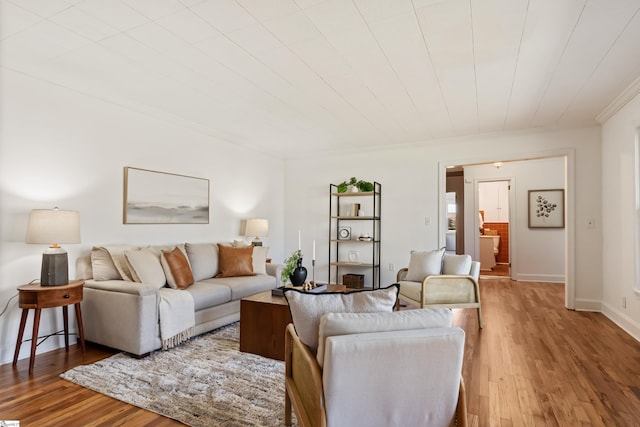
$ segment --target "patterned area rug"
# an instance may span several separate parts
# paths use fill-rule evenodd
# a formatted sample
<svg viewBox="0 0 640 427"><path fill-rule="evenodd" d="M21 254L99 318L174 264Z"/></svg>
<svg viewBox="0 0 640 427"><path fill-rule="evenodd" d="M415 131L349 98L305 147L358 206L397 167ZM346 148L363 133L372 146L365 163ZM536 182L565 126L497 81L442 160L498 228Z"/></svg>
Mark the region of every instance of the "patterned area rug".
<svg viewBox="0 0 640 427"><path fill-rule="evenodd" d="M226 427L265 426L284 426L284 362L274 360L251 354L239 352L239 324L236 323L195 338L180 346L167 351L159 351L143 359L137 359L121 353L90 365L79 366L62 374L62 378L108 396L179 421L191 426L222 426Z"/></svg>

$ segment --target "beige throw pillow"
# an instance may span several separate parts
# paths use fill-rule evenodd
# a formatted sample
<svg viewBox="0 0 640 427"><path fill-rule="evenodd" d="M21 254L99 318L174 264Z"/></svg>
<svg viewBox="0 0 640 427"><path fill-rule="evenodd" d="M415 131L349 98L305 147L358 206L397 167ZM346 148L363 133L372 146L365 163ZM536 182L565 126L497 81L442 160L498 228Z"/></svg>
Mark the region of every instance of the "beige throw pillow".
<svg viewBox="0 0 640 427"><path fill-rule="evenodd" d="M158 289L164 287L166 283L166 278L160 260L160 258L155 251L149 248L145 248L135 251L126 251L125 255L131 267L132 272L139 282L152 285L158 288Z"/></svg>
<svg viewBox="0 0 640 427"><path fill-rule="evenodd" d="M266 269L266 260L269 248L264 246L254 246L252 256L253 260L252 265L253 263L253 272L256 274L267 274Z"/></svg>

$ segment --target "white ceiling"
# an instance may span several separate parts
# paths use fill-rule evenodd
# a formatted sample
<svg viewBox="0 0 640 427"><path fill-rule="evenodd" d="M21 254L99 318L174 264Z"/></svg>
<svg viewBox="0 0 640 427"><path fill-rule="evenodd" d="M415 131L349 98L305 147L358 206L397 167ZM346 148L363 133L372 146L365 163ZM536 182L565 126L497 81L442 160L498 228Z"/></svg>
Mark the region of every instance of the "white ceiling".
<svg viewBox="0 0 640 427"><path fill-rule="evenodd" d="M640 76L640 0L7 0L0 0L0 56L3 67L232 142L287 157L304 153L409 143L449 137L506 130L593 124L600 113Z"/></svg>

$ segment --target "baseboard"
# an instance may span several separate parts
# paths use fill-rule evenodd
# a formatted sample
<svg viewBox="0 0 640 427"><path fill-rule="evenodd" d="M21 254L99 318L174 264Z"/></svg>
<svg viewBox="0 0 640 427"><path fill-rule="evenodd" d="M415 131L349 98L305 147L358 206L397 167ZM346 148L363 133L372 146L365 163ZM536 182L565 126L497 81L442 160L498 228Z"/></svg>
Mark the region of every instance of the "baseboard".
<svg viewBox="0 0 640 427"><path fill-rule="evenodd" d="M577 311L598 312L602 312L602 302L598 300L576 299L575 302L575 310Z"/></svg>
<svg viewBox="0 0 640 427"><path fill-rule="evenodd" d="M626 332L633 337L638 341L640 341L640 324L627 316L625 313L621 312L610 305L604 302L601 303L602 308L601 312L608 318Z"/></svg>
<svg viewBox="0 0 640 427"><path fill-rule="evenodd" d="M540 282L561 283L565 283L565 275L555 275L533 274L525 274L519 273L521 274L514 275L511 279L519 281Z"/></svg>

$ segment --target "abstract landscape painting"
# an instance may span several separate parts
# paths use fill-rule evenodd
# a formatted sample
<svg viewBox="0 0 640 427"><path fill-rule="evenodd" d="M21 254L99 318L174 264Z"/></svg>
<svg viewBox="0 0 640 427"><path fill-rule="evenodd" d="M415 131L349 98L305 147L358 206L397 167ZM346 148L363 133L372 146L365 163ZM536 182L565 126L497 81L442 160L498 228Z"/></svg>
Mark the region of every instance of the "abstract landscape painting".
<svg viewBox="0 0 640 427"><path fill-rule="evenodd" d="M130 167L124 167L124 201L123 224L209 224L209 180L205 179Z"/></svg>

